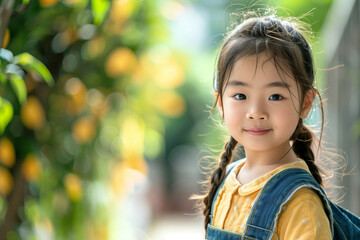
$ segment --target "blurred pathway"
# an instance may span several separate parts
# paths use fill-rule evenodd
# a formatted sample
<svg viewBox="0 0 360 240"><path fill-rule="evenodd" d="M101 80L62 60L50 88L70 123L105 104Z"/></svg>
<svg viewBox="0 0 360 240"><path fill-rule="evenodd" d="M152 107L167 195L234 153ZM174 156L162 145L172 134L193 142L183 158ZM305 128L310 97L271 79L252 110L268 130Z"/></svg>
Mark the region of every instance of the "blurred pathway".
<svg viewBox="0 0 360 240"><path fill-rule="evenodd" d="M185 240L183 239L190 240L200 240L204 239L204 235L203 220L202 216L195 215L175 214L165 215L155 220L150 231L150 240Z"/></svg>

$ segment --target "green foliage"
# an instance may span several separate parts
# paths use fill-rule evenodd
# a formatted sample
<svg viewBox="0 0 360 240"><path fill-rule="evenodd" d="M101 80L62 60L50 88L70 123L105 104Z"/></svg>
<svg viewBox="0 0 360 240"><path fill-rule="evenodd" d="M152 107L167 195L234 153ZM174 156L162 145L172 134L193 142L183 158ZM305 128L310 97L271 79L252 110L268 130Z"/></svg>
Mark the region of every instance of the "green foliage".
<svg viewBox="0 0 360 240"><path fill-rule="evenodd" d="M34 72L40 75L50 86L52 85L54 80L53 80L52 76L46 66L34 57L28 53L23 53L14 57L13 63L20 66L25 70L29 72L33 71Z"/></svg>
<svg viewBox="0 0 360 240"><path fill-rule="evenodd" d="M110 1L106 0L92 0L91 2L92 6L92 10L94 17L94 24L99 25L102 23L107 13L110 6Z"/></svg>
<svg viewBox="0 0 360 240"><path fill-rule="evenodd" d="M27 97L26 86L22 77L17 74L13 73L7 72L10 79L9 80L17 96L19 101L21 104L25 103Z"/></svg>
<svg viewBox="0 0 360 240"><path fill-rule="evenodd" d="M296 17L300 18L300 20L305 22L311 25L311 28L315 35L316 35L320 32L323 21L324 21L329 8L333 0L315 0L317 1L309 0L294 0L290 1L284 0L273 0L274 6L280 6L279 10L280 14L287 16Z"/></svg>
<svg viewBox="0 0 360 240"><path fill-rule="evenodd" d="M20 104L25 104L27 97L27 93L26 86L24 80L25 75L24 70L25 70L29 73L33 72L39 74L49 85L53 84L53 79L49 71L44 64L28 53L23 53L18 55L14 57L13 53L9 50L5 49L0 49L0 57L1 61L0 70L0 83L4 85L9 82ZM3 98L1 98L1 102L0 107L1 107L0 122L0 133L2 134L7 126L10 122L13 116L13 107L11 103Z"/></svg>
<svg viewBox="0 0 360 240"><path fill-rule="evenodd" d="M12 18L9 27L12 37L8 47L13 53L19 53L15 57L6 50L2 54L2 67L8 69L4 82L14 89L14 95L6 98L12 100L15 96L24 102L24 86L20 82L21 78L26 83L28 99L24 105L14 104L14 116L5 135L12 141L16 150L16 165L26 170L9 169L22 174L28 182L30 193L24 201L24 216L16 232L20 235L25 232L35 238L40 230L57 239L118 239L109 228L123 223L122 212L113 213L113 209L122 209L121 203L131 190L127 186L128 181L136 183L140 180L135 177L146 179L148 172L147 159L156 160L163 157L166 122L182 116L186 110L186 102L176 89L184 82L185 60L178 60L179 54L164 44L168 35L167 25L160 15L157 1L105 1L101 0L83 1L69 1L65 0L44 8L44 1L33 2L25 13ZM134 231L130 225L122 228L130 234ZM39 78L43 78L50 88L40 82ZM133 177L132 172L138 172ZM17 190L16 184L13 191Z"/></svg>
<svg viewBox="0 0 360 240"><path fill-rule="evenodd" d="M6 127L9 123L11 120L13 116L13 108L10 102L5 99L0 97L0 133L3 133Z"/></svg>

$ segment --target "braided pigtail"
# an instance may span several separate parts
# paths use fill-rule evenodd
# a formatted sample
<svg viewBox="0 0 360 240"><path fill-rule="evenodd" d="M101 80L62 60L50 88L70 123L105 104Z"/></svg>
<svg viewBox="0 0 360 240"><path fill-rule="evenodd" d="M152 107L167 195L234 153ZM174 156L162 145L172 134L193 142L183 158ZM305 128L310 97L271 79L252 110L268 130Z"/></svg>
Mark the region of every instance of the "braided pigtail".
<svg viewBox="0 0 360 240"><path fill-rule="evenodd" d="M225 144L224 151L221 155L221 156L218 168L214 171L211 177L210 182L210 187L207 195L206 196L203 200L204 207L203 209L203 213L205 217L204 226L206 231L207 227L207 226L210 222L211 206L215 195L218 188L224 179L226 175L226 166L231 162L232 156L233 151L237 143L237 141L232 137L230 137L230 141Z"/></svg>
<svg viewBox="0 0 360 240"><path fill-rule="evenodd" d="M296 130L294 135L294 142L292 147L296 155L300 158L304 160L309 168L310 171L315 180L321 185L322 183L322 178L319 172L319 170L315 163L315 157L311 147L312 146L313 138L313 134L311 130L303 124L303 120L301 119L300 119Z"/></svg>

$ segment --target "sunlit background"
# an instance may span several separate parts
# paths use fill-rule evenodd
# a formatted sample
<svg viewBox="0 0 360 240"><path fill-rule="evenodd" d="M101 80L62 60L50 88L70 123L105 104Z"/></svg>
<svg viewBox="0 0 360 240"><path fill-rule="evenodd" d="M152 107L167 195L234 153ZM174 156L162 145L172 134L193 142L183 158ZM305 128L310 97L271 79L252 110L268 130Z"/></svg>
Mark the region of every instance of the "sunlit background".
<svg viewBox="0 0 360 240"><path fill-rule="evenodd" d="M311 41L318 71L317 84L327 99L325 139L343 152L348 161L347 174L342 181L342 205L355 213L360 214L360 188L359 171L356 165L359 161L360 110L359 106L360 46L359 1L353 0L275 0L271 1L185 0L2 0L0 9L2 46L5 50L0 51L0 203L0 240L29 239L33 240L70 239L133 240L204 239L203 220L194 201L189 199L192 195L201 193L199 181L204 180L203 168L208 162L204 157L218 155L226 137L215 111L213 120L208 113L213 103L212 84L216 54L223 35L242 11L275 8L279 16L301 17L314 30ZM8 25L4 20L9 10L3 5L14 2ZM345 65L334 70L329 69L339 65Z"/></svg>

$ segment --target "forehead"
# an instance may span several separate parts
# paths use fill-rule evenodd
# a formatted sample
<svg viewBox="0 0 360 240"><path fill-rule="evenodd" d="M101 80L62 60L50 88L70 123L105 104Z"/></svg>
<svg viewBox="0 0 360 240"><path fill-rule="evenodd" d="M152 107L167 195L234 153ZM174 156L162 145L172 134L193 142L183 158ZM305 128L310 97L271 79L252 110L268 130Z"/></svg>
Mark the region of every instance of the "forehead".
<svg viewBox="0 0 360 240"><path fill-rule="evenodd" d="M283 64L276 62L265 52L257 55L251 55L242 57L236 60L231 70L228 81L231 84L232 81L240 81L245 82L250 85L253 84L267 84L270 82L279 81L285 83L289 86L296 85L296 82L293 75L291 71L288 67Z"/></svg>

